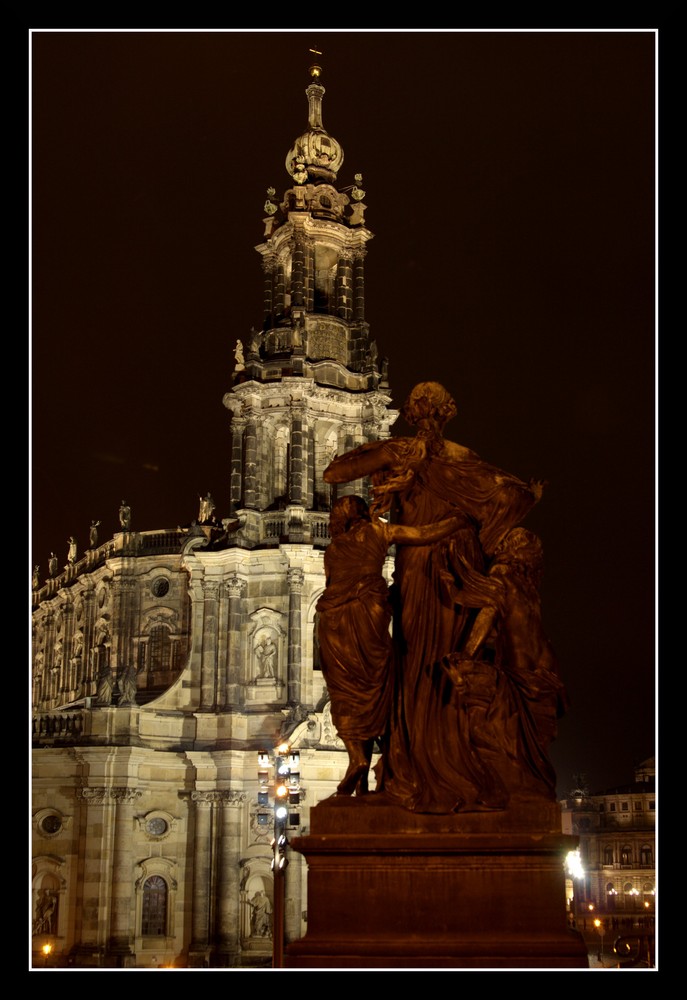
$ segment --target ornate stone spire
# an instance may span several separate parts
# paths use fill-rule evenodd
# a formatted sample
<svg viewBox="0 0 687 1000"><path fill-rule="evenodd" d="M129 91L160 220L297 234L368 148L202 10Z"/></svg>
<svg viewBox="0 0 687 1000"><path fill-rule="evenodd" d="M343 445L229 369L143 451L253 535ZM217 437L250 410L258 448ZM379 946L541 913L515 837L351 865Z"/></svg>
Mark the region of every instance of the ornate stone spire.
<svg viewBox="0 0 687 1000"><path fill-rule="evenodd" d="M326 90L319 81L322 71L319 65L314 64L309 69L313 81L307 88L309 129L296 139L286 158L286 169L297 184L314 183L334 183L344 158L343 149L338 141L327 133L323 126L322 113L322 100Z"/></svg>

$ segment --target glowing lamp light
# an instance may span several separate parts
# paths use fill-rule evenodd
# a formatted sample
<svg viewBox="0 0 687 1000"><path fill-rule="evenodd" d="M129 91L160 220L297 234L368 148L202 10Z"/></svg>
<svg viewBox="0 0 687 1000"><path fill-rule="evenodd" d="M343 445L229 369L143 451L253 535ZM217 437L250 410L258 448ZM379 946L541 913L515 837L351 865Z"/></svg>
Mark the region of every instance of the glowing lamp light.
<svg viewBox="0 0 687 1000"><path fill-rule="evenodd" d="M584 870L582 864L579 850L569 851L567 855L565 864L567 871L572 878L584 878Z"/></svg>
<svg viewBox="0 0 687 1000"><path fill-rule="evenodd" d="M275 810L275 814L278 819L282 820L286 818L288 814L288 810L283 806L278 806Z"/></svg>

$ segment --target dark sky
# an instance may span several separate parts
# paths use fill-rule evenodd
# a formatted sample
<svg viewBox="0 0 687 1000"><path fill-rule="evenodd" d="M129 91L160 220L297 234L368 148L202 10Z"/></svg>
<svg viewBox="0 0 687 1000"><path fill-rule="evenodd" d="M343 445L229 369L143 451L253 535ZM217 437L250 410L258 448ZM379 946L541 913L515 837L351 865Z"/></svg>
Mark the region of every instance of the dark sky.
<svg viewBox="0 0 687 1000"><path fill-rule="evenodd" d="M262 272L255 246L262 242L265 192L290 186L283 162L295 138L307 127L308 48L322 49L325 127L345 147L340 187L362 172L371 240L366 265L366 315L388 367L395 406L420 379L441 380L456 396L459 412L446 434L512 474L548 479L548 490L525 524L541 536L545 548L544 625L556 648L572 704L552 753L562 795L581 771L594 791L631 780L634 765L654 753L655 689L655 34L651 31L231 31L175 32L159 29L149 32L32 32L32 318L32 561L45 577L51 550L65 563L69 534L85 549L91 519L99 519L101 541L118 531L117 509L124 498L132 507L134 529L177 527L197 515L199 493L212 492L221 517L228 514L230 437L223 395L231 386L235 341L262 323Z"/></svg>

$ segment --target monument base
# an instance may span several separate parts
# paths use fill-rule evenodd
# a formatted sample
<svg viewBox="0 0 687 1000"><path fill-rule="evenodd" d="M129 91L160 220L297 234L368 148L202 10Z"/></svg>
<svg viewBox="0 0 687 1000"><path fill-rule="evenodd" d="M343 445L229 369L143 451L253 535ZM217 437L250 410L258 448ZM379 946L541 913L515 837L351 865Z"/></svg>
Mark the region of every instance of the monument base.
<svg viewBox="0 0 687 1000"><path fill-rule="evenodd" d="M560 834L560 810L555 802L523 799L512 803L508 811L438 815L411 813L386 801L384 795L372 794L358 798L335 796L311 809L311 834L293 840L292 847L304 855L308 864L308 930L305 937L286 946L284 964L288 968L504 968L557 969L589 967L583 936L568 927L565 906L565 854L577 845L577 839Z"/></svg>

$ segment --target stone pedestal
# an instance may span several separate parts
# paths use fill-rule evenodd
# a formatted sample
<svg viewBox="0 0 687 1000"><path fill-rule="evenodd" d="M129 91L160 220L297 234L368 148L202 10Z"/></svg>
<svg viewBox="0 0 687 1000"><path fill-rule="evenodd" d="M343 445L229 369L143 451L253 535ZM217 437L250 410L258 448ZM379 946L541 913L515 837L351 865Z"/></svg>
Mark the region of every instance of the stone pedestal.
<svg viewBox="0 0 687 1000"><path fill-rule="evenodd" d="M582 935L568 928L565 907L565 856L578 840L561 834L559 809L556 803L536 800L514 802L507 812L471 813L443 816L410 813L385 801L383 795L371 794L360 798L332 797L311 810L311 834L293 840L292 847L304 855L308 864L308 930L305 937L287 946L284 965L290 968L401 968L544 969L587 968L588 958Z"/></svg>

